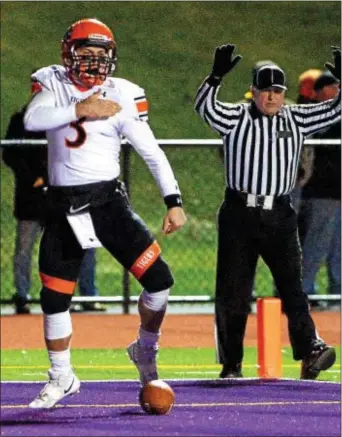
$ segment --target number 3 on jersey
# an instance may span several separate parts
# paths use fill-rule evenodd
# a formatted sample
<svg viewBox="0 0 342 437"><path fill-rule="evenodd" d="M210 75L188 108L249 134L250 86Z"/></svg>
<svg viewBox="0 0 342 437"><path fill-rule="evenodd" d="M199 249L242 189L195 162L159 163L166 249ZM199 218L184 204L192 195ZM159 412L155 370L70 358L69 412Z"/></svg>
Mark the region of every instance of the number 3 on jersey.
<svg viewBox="0 0 342 437"><path fill-rule="evenodd" d="M77 148L82 146L86 140L87 136L86 132L83 126L82 125L86 118L82 118L69 124L70 127L76 129L77 133L77 137L76 139L72 141L67 138L65 139L65 143L66 147L73 148Z"/></svg>

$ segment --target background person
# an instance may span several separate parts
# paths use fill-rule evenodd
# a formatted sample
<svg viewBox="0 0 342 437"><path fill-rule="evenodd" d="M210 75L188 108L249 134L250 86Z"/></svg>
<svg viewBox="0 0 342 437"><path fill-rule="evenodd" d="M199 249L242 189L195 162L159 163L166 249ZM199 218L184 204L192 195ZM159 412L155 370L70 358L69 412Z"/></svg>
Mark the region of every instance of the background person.
<svg viewBox="0 0 342 437"><path fill-rule="evenodd" d="M312 68L306 70L299 75L298 82L298 90L296 103L301 104L312 103L316 101L316 92L314 86L316 79L324 72L320 69Z"/></svg>
<svg viewBox="0 0 342 437"><path fill-rule="evenodd" d="M14 196L14 215L17 220L15 247L13 259L13 277L16 291L13 295L13 302L17 314L30 314L31 267L33 250L35 241L40 237L46 215L46 191L48 187L47 162L47 145L37 145L31 146L20 144L16 144L3 149L2 156L4 162L13 172L15 189ZM95 284L95 274L96 258L95 249L89 249L86 253L81 265L79 281L79 291L81 296L98 296L98 291ZM25 129L23 119L26 109L26 105L12 115L6 134L6 139L31 139L39 140L46 139L45 132L32 132ZM80 311L105 311L106 307L98 302L84 302L73 309Z"/></svg>
<svg viewBox="0 0 342 437"><path fill-rule="evenodd" d="M15 246L13 261L13 274L15 290L13 297L16 314L30 314L30 309L29 305L31 281L31 263L34 244L42 229L46 212L46 197L45 192L48 183L47 170L47 149L45 145L31 146L17 144L3 149L2 156L4 162L13 171L15 188L14 197L14 215L17 220ZM6 134L6 139L45 139L45 132L29 132L24 129L23 118L26 109L26 105L20 110L12 115Z"/></svg>
<svg viewBox="0 0 342 437"><path fill-rule="evenodd" d="M96 283L96 248L89 248L85 253L84 257L81 264L78 282L78 290L80 296L85 296L94 297L99 296L99 292ZM106 305L99 302L81 302L79 305L75 304L69 309L74 312L91 312L95 311L105 312L107 309Z"/></svg>
<svg viewBox="0 0 342 437"><path fill-rule="evenodd" d="M80 296L94 297L99 296L99 292L96 283L96 248L90 248L85 251L84 257L81 264L78 282L78 291ZM75 303L71 305L70 310L72 312L105 312L107 309L106 305L99 302L82 302L80 303Z"/></svg>
<svg viewBox="0 0 342 437"><path fill-rule="evenodd" d="M312 176L302 191L302 198L299 216L299 224L303 253L303 285L306 295L316 295L315 279L322 262L326 262L328 277L328 293L341 295L341 147L323 146L315 146L315 155ZM323 72L316 80L314 84L316 102L324 102L335 98L339 91L340 81L329 72ZM317 139L341 139L341 122L315 134L313 137ZM311 301L311 307L320 307L319 301Z"/></svg>
<svg viewBox="0 0 342 437"><path fill-rule="evenodd" d="M242 57L233 55L235 45L229 44L216 48L212 71L199 88L195 101L195 109L214 131L220 134L224 142L226 187L225 197L218 212L218 242L215 309L219 354L222 365L221 378L242 377L243 343L248 315L249 301L258 259L261 255L271 271L288 320L289 332L294 360L302 360L301 379L315 379L321 370L325 370L332 366L336 358L335 350L318 337L301 281L302 258L297 229L297 216L291 204L290 194L296 182L300 154L304 138L339 121L341 116L340 95L334 100L314 105L284 105L286 82L284 70L274 65L267 65L257 70L251 86L254 101L249 104L239 104L223 103L217 100L218 90L223 77L235 67ZM341 51L335 48L333 53L335 65L326 64L338 79L341 75Z"/></svg>
<svg viewBox="0 0 342 437"><path fill-rule="evenodd" d="M162 227L164 234L170 234L181 228L186 221L179 189L167 157L159 146L148 124L148 107L144 90L128 80L110 77L116 69L116 44L112 31L101 21L94 19L83 19L70 26L62 41L62 65L54 65L41 69L32 76L36 91L25 113L25 127L32 131L45 130L48 138L49 198L50 215L47 220L40 246L39 268L42 283L41 300L44 322L44 334L51 366L47 384L30 404L30 408L50 408L65 397L80 391L80 382L71 367L70 343L72 335L72 324L69 309L85 248L104 246L120 264L131 272L143 287L138 304L140 323L137 339L128 346L128 355L137 367L142 385L158 377L156 359L162 322L166 311L169 293L174 281L169 267L162 257L159 245L140 217L132 210L123 183L119 180L121 140L124 136L146 162L158 186L167 208Z"/></svg>
<svg viewBox="0 0 342 437"><path fill-rule="evenodd" d="M313 169L314 153L314 147L310 146L304 144L301 153L298 170L297 182L291 194L293 206L298 215L300 207L302 189L311 177ZM323 71L319 69L309 69L301 73L298 79L298 92L296 102L299 104L304 104L315 103L316 93L314 89L314 84L316 79Z"/></svg>

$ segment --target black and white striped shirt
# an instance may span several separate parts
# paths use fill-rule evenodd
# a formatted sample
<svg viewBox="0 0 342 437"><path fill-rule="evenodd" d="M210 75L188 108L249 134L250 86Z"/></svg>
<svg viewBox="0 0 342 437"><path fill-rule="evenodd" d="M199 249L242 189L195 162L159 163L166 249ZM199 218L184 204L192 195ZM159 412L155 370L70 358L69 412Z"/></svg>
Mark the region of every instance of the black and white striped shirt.
<svg viewBox="0 0 342 437"><path fill-rule="evenodd" d="M236 190L259 195L271 195L278 196L290 193L295 185L301 149L304 139L316 132L333 124L341 119L340 91L336 99L316 104L302 105L284 105L278 114L272 116L268 116L260 112L253 102L236 104L224 103L217 100L219 85L211 85L206 78L196 94L195 108L202 118L217 132L222 136L225 156L226 180L227 186Z"/></svg>

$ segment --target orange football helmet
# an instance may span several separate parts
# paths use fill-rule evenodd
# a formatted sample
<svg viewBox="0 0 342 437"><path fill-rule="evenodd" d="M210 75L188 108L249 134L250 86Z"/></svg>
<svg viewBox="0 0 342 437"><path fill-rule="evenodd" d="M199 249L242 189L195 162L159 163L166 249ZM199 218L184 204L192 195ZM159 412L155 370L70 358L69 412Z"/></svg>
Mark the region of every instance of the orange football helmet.
<svg viewBox="0 0 342 437"><path fill-rule="evenodd" d="M89 87L96 85L100 85L106 80L107 76L112 74L115 70L116 66L116 45L112 31L103 23L96 19L83 19L72 24L64 36L62 43L62 58L63 64L69 74L84 86ZM100 47L106 49L106 56L77 55L76 49L88 46Z"/></svg>

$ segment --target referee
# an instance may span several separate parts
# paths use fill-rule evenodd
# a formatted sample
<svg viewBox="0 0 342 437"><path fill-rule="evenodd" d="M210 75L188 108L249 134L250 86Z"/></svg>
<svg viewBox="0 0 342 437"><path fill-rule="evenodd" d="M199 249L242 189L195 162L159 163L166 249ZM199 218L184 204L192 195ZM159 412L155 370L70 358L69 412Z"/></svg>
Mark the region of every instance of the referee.
<svg viewBox="0 0 342 437"><path fill-rule="evenodd" d="M289 335L295 360L302 360L301 379L315 379L320 371L330 368L335 362L335 350L319 338L309 311L307 299L302 287L302 258L297 229L297 217L292 205L290 194L295 185L301 149L306 137L339 121L341 116L340 92L336 99L312 105L284 105L286 82L284 70L275 65L265 65L254 72L251 89L253 99L251 103L231 104L218 101L217 96L223 76L232 70L241 59L241 55L233 56L235 45L227 44L216 48L212 72L203 82L196 95L195 108L204 121L222 137L225 159L226 187L225 196L218 213L218 246L216 280L215 312L219 360L222 365L221 378L242 377L243 343L248 314L250 298L258 257L261 256L271 271L288 319ZM334 65L327 62L326 66L339 81L341 77L341 50L333 46Z"/></svg>

